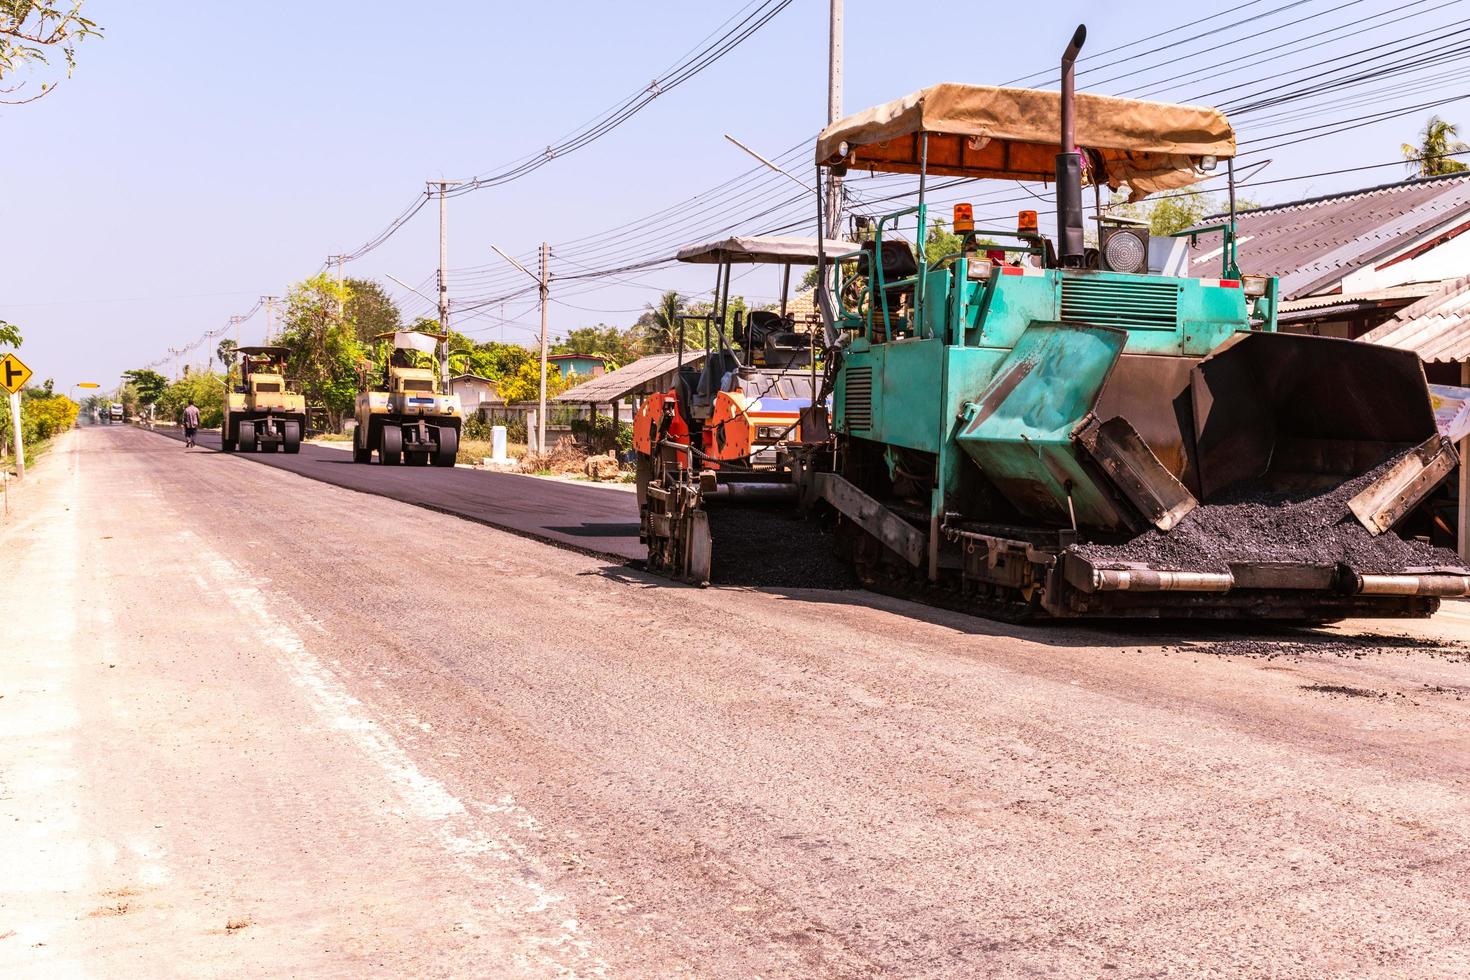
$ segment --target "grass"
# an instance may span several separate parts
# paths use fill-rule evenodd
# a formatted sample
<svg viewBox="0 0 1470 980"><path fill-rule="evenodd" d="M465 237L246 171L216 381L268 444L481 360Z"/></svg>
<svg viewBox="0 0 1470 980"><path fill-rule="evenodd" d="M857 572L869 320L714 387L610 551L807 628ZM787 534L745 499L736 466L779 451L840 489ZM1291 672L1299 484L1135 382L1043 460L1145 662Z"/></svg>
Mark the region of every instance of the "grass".
<svg viewBox="0 0 1470 980"><path fill-rule="evenodd" d="M488 440L462 440L458 446L457 463L479 463L482 459L492 456L492 443ZM511 459L517 459L524 455L527 449L526 444L514 443L507 443L507 456Z"/></svg>
<svg viewBox="0 0 1470 980"><path fill-rule="evenodd" d="M354 437L352 433L321 433L311 437L311 441L326 442L348 442L352 441Z"/></svg>
<svg viewBox="0 0 1470 980"><path fill-rule="evenodd" d="M48 439L25 445L25 462L27 467L33 467L51 448L52 440ZM15 474L15 460L13 454L7 453L0 455L0 468Z"/></svg>

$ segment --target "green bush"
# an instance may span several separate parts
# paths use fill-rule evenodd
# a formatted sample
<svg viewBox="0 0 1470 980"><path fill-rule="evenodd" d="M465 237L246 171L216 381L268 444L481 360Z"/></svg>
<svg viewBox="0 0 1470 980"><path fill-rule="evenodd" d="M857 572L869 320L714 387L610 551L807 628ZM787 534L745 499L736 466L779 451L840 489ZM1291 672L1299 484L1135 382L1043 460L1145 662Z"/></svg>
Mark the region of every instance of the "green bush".
<svg viewBox="0 0 1470 980"><path fill-rule="evenodd" d="M28 391L22 401L21 416L22 436L27 445L34 446L71 428L75 423L80 407L69 398L61 395L47 395L36 389ZM9 446L12 429L8 399L0 399L0 443Z"/></svg>
<svg viewBox="0 0 1470 980"><path fill-rule="evenodd" d="M50 438L74 426L79 409L77 404L65 396L26 400L22 408L22 427L25 438L33 443Z"/></svg>
<svg viewBox="0 0 1470 980"><path fill-rule="evenodd" d="M493 426L504 425L507 430L507 443L527 443L527 428L524 416L509 420L493 418L483 419L477 416L472 416L465 421L463 433L465 440L491 441Z"/></svg>
<svg viewBox="0 0 1470 980"><path fill-rule="evenodd" d="M162 420L181 421L184 408L192 400L200 412L200 423L202 427L209 428L221 426L223 420L224 378L220 375L211 373L192 373L181 380L170 384L158 400L156 408L158 418Z"/></svg>

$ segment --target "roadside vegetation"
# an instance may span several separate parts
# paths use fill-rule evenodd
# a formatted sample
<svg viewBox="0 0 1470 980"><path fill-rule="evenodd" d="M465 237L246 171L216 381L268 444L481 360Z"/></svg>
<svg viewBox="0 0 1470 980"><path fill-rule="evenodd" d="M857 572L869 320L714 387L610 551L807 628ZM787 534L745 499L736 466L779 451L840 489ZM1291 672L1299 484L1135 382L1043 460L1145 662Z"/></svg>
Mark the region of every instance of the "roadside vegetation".
<svg viewBox="0 0 1470 980"><path fill-rule="evenodd" d="M318 274L295 284L287 294L285 313L269 343L288 348L288 378L326 418L324 438L341 437L363 379L381 373L385 351L375 338L400 330L439 333L439 321L423 317L407 323L393 298L374 280L347 278L340 285L333 276ZM225 390L238 381L236 342L227 338L219 343L206 370L185 369L183 376L172 381L149 367L126 371L123 385L112 395L89 405L120 400L129 416L176 422L190 399L200 408L203 427L219 426ZM600 357L611 371L649 354L670 352L678 346L681 317L709 315L709 304L690 303L676 292L666 292L626 329L601 323L575 328L553 342L551 353ZM494 383L501 398L510 403L529 403L540 398L539 353L528 346L496 340L477 340L451 328L448 345L450 375L472 374ZM631 448L631 427L624 423L617 430L609 417L580 423L579 437L593 436L593 451ZM477 460L489 454L491 422L468 418L459 458ZM547 397L554 396L586 379L552 368L547 375ZM683 329L685 349L702 349L706 341L703 323L685 320ZM508 444L523 453L528 439L523 418L508 422ZM727 328L748 309L743 297L731 297Z"/></svg>

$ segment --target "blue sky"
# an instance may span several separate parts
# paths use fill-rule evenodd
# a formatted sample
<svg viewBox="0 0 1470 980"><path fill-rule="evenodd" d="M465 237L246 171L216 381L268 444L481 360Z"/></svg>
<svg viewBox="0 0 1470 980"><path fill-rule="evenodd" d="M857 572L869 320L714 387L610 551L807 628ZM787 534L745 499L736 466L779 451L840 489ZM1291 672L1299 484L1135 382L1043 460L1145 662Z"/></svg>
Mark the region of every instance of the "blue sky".
<svg viewBox="0 0 1470 980"><path fill-rule="evenodd" d="M0 267L0 317L23 328L25 361L64 390L81 379L114 385L121 371L156 359L321 268L327 255L354 249L382 229L431 179L468 177L538 150L649 82L740 8L741 2L539 4L329 2L190 5L89 0L86 10L107 32L79 48L76 76L38 104L0 108L6 256ZM493 242L530 262L543 237L556 245L553 271L565 275L654 254L771 206L744 228L804 220L812 208L780 177L749 177L744 197L691 203L658 222L601 236L745 173L752 163L721 137L730 132L769 156L788 150L798 177L809 178L809 139L825 121L826 0L797 0L743 46L596 143L508 186L478 191L449 201L451 292L463 306L510 292L522 284L488 249ZM846 108L851 112L938 81L1002 83L1051 67L1076 22L1090 27L1081 87L1125 95L1168 83L1152 97L1184 101L1233 85L1216 102L1337 76L1319 62L1382 43L1385 56L1428 29L1462 30L1470 8L1463 0L1325 0L1210 3L1196 8L1118 1L1100 18L1096 4L1063 2L1046 7L847 1ZM1235 120L1243 150L1292 139L1274 134L1468 93L1463 55L1448 47L1468 34L1440 42L1455 59ZM1432 111L1470 126L1463 100L1268 151L1263 180L1390 162ZM553 333L599 321L627 325L660 288L705 289L707 270L659 269L554 286ZM437 254L436 208L430 206L379 249L348 266L348 275L381 278L390 273L431 293ZM481 337L531 342L537 319L530 295L490 306L466 314L455 325ZM1404 168L1270 184L1244 192L1258 201L1276 201L1399 179ZM1109 55L1095 54L1191 22L1197 26ZM1006 211L1016 185L975 189ZM257 313L242 330L246 342L262 339L265 319ZM429 304L388 283L410 314ZM755 296L773 291L757 275L736 285Z"/></svg>

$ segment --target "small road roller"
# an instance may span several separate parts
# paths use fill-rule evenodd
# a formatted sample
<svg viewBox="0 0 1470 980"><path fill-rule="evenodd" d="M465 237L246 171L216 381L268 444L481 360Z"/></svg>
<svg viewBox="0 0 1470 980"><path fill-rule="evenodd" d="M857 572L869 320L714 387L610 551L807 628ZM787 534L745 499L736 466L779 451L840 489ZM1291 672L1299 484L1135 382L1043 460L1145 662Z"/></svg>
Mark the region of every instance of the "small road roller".
<svg viewBox="0 0 1470 980"><path fill-rule="evenodd" d="M453 466L456 460L463 419L458 397L443 390L430 364L437 353L442 356L447 335L399 331L382 334L375 338L385 358L380 383L371 383L365 373L363 389L356 398L353 462L370 463L375 452L381 465L418 465Z"/></svg>
<svg viewBox="0 0 1470 980"><path fill-rule="evenodd" d="M226 390L221 431L221 449L226 452L281 451L298 454L306 427L305 395L290 389L285 377L286 348L277 346L239 347L241 382Z"/></svg>

